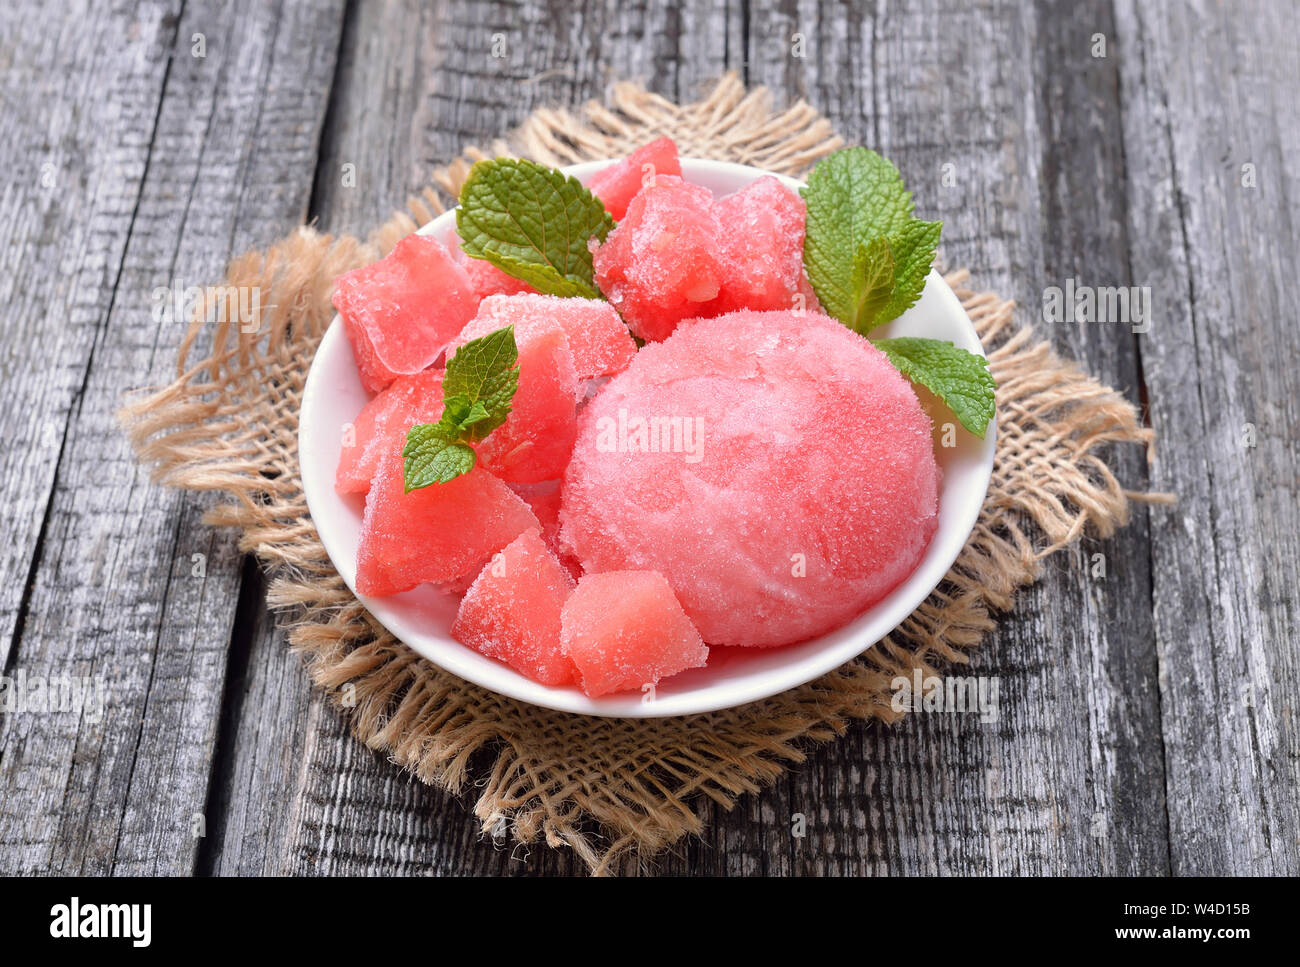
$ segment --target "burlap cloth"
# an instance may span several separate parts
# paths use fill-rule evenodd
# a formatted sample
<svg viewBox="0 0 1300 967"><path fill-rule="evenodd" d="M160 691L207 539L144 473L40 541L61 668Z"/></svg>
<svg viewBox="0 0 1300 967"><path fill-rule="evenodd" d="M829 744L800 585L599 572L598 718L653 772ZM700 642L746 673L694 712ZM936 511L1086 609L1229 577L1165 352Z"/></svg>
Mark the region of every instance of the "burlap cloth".
<svg viewBox="0 0 1300 967"><path fill-rule="evenodd" d="M332 568L308 514L299 474L297 444L299 402L316 345L334 315L329 296L336 275L380 256L454 198L471 161L484 153L470 149L365 242L301 228L266 250L247 253L230 264L225 285L261 287L262 318L258 332L243 333L238 324L206 321L201 307L180 348L177 378L169 387L136 391L122 418L141 459L167 484L230 496L207 514L212 525L239 528L241 548L254 553L272 578L268 598L318 685L346 712L357 737L415 775L456 795L472 786L484 831L500 834L505 820L517 841L572 848L594 873L612 872L627 853L646 859L681 837L701 831L700 796L731 807L738 795L757 791L804 758L811 744L841 736L852 719L896 720L889 683L894 676L963 662L993 625L990 614L1011 607L1015 589L1036 579L1043 558L1089 532L1105 537L1127 519L1129 498L1104 462L1104 444L1151 442L1132 405L1012 322L1012 304L996 295L971 291L964 270L947 275L985 343L998 387L998 441L993 480L978 524L946 580L908 620L864 656L812 683L743 707L687 718L629 720L577 716L530 706L468 684L416 655L371 619ZM776 112L765 90L745 91L735 76L726 76L698 102L679 107L632 84L617 85L605 104L588 104L580 114L540 109L490 154L516 153L553 166L623 154L657 135L671 135L685 155L731 160L797 176L841 144L827 120L803 102Z"/></svg>

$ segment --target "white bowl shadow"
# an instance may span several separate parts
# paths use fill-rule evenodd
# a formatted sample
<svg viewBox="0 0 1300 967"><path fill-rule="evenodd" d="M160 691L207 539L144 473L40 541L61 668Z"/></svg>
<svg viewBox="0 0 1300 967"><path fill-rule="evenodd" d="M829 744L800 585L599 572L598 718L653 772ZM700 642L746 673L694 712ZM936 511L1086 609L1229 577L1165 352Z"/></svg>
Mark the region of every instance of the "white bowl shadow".
<svg viewBox="0 0 1300 967"><path fill-rule="evenodd" d="M453 640L448 634L459 600L428 585L383 599L358 594L365 607L397 638L439 667L485 688L533 704L572 713L640 718L698 714L758 700L813 680L860 655L905 620L939 584L959 554L975 524L991 478L996 431L993 421L983 441L966 431L947 410L929 400L930 415L936 426L936 457L943 472L939 491L939 527L917 569L886 597L850 623L830 633L808 641L772 649L713 648L708 666L671 677L649 694L624 693L591 699L576 688L541 685ZM355 594L356 560L364 500L336 493L333 484L346 426L368 401L340 320L336 317L321 341L308 376L300 412L299 457L308 509L334 566ZM963 349L984 355L978 337L959 300L937 272L931 272L919 303L877 333L882 336L922 336L950 340ZM738 164L682 158L684 176L722 196L767 173ZM454 209L419 229L445 243L455 244ZM610 161L574 165L565 170L583 181ZM938 446L944 423L955 427L955 446ZM802 186L798 180L777 176L793 189Z"/></svg>

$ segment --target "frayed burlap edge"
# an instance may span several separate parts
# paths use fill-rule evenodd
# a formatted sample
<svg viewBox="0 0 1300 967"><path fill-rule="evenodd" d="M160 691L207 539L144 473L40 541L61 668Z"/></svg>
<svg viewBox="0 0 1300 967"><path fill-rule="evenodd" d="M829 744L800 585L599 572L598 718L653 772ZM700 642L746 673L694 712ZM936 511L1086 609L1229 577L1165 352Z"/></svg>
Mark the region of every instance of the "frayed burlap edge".
<svg viewBox="0 0 1300 967"><path fill-rule="evenodd" d="M480 152L472 151L433 175L432 185L363 243L351 237L334 238L304 227L263 252L248 253L231 264L224 285L258 287L264 309L259 332L243 334L235 323L193 324L180 349L177 379L168 387L136 393L122 417L139 456L165 484L230 496L207 515L211 524L239 529L241 549L255 553L273 577L269 598L318 685L349 713L354 735L424 780L459 794L473 782L483 831L499 832L504 819L520 842L570 847L594 873L610 872L629 851L646 858L686 835L701 832L700 796L728 807L804 759L809 744L841 735L852 719L896 720L888 682L895 676L961 662L993 626L990 613L1011 607L1014 590L1036 579L1043 558L1089 531L1103 537L1127 520L1129 499L1102 458L1104 444L1151 442L1132 405L1013 323L1011 302L966 288L967 272L947 275L986 345L998 387L998 446L993 481L977 527L943 585L894 632L859 659L806 686L742 707L690 718L634 720L581 717L529 706L466 683L415 655L370 618L333 569L306 510L297 461L298 410L313 350L333 315L329 298L334 277L377 256L442 209ZM589 104L581 114L542 109L490 153L516 153L555 165L622 154L656 135L672 135L686 154L728 159L796 175L841 144L826 119L803 103L775 113L765 90L745 91L735 76L726 76L699 102L679 107L632 84L616 85L605 104Z"/></svg>

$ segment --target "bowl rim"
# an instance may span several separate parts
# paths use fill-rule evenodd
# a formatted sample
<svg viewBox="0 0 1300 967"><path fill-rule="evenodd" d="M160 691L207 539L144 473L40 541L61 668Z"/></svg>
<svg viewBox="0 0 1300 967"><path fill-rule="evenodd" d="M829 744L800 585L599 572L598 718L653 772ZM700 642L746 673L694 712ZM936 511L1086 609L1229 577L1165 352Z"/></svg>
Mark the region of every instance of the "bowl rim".
<svg viewBox="0 0 1300 967"><path fill-rule="evenodd" d="M978 500L972 494L962 501L954 525L961 537L935 556L939 530L916 568L882 599L844 626L813 639L762 651L769 655L831 639L838 639L793 661L725 681L648 700L633 691L592 699L572 687L546 686L451 639L431 644L401 616L384 606L389 599L357 594L355 587L355 560L347 567L347 555L338 552L337 521L316 512L326 510L325 488L333 495L333 465L323 474L308 470L308 456L316 453L309 414L318 409L327 362L349 346L337 313L317 347L303 391L298 432L300 471L307 506L329 559L352 593L381 625L415 652L446 671L486 689L526 703L568 713L607 717L656 718L703 714L758 701L805 684L861 656L905 621L940 585L967 542L979 517L991 480L997 433L996 417L990 421L984 440L978 442ZM969 316L942 276L932 268L922 298L937 299L941 312L963 320L961 347L985 355ZM684 175L728 177L748 181L770 174L795 190L805 183L793 178L736 163L681 157ZM454 224L456 208L452 207L418 229L418 234L440 234ZM621 158L568 165L561 170L582 180ZM871 615L870 632L845 633ZM926 587L923 593L901 594L913 585ZM700 702L685 701L695 695L711 697ZM495 670L485 677L483 661Z"/></svg>

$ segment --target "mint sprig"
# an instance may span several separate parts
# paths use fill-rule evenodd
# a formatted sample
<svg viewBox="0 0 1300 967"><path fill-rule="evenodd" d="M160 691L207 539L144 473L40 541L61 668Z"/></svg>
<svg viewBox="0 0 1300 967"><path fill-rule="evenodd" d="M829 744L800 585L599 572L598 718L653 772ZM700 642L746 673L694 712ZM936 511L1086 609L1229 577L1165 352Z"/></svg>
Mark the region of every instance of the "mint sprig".
<svg viewBox="0 0 1300 967"><path fill-rule="evenodd" d="M814 168L802 193L807 209L803 259L806 273L824 310L862 336L899 316L920 299L937 250L942 224L914 218L912 198L897 167L874 151L855 146L829 155ZM995 411L995 384L984 358L960 349L949 342L925 338L903 337L875 342L902 373L942 399L967 429L983 439Z"/></svg>
<svg viewBox="0 0 1300 967"><path fill-rule="evenodd" d="M472 470L477 459L472 444L478 442L504 423L509 414L519 379L518 355L513 326L507 326L465 344L449 359L443 381L443 413L437 423L415 425L409 429L403 451L405 492L447 482Z"/></svg>
<svg viewBox="0 0 1300 967"><path fill-rule="evenodd" d="M468 439L478 442L504 422L510 410L510 404L518 387L519 370L517 366L518 353L512 326L506 326L465 344L449 359L443 381L444 405L443 419L451 418Z"/></svg>
<svg viewBox="0 0 1300 967"><path fill-rule="evenodd" d="M488 261L506 273L525 282L542 293L568 297L602 298L594 278L589 240L603 241L615 223L600 201L577 180L556 169L521 159L500 158L475 163L461 190L457 212L457 227L465 254Z"/></svg>
<svg viewBox="0 0 1300 967"><path fill-rule="evenodd" d="M875 341L874 345L885 353L893 365L912 381L920 384L942 399L966 429L983 439L989 422L995 415L995 384L985 358L941 340L915 337L898 337Z"/></svg>
<svg viewBox="0 0 1300 967"><path fill-rule="evenodd" d="M877 153L861 146L837 151L815 166L802 193L807 209L803 265L819 300L828 313L855 331L864 334L898 316L916 302L923 290L937 247L942 224L913 218L913 201L897 168Z"/></svg>

